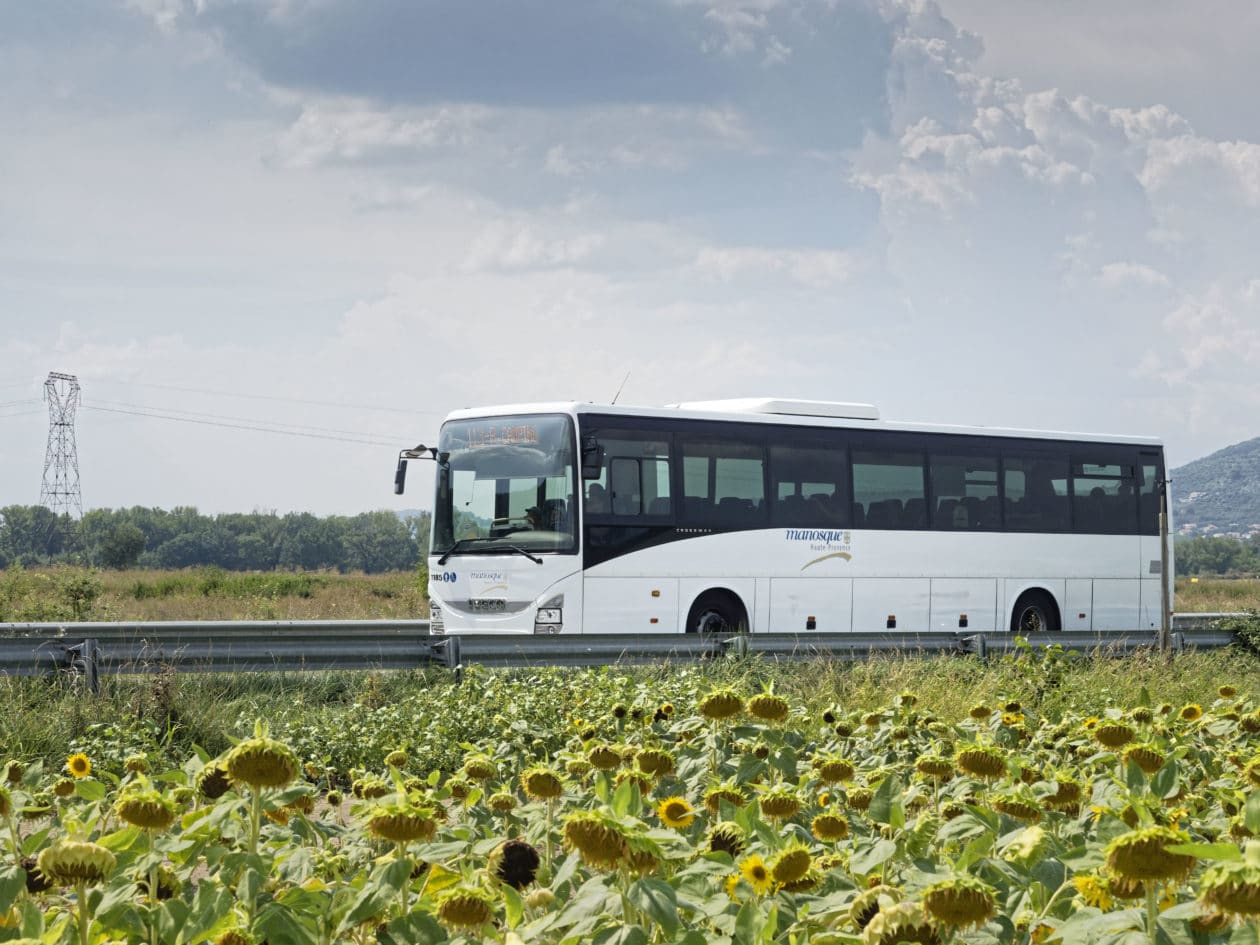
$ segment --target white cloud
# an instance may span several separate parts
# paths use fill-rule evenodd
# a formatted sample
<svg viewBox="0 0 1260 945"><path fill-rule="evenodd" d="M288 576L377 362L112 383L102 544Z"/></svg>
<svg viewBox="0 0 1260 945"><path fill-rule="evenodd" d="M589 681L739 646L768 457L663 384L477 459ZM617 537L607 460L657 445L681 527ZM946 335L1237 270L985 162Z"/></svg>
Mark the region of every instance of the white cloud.
<svg viewBox="0 0 1260 945"><path fill-rule="evenodd" d="M544 238L529 224L497 221L485 227L473 241L463 263L464 270L473 272L491 269L521 269L572 266L588 260L605 242L605 237L596 233L583 233L568 237Z"/></svg>
<svg viewBox="0 0 1260 945"><path fill-rule="evenodd" d="M752 247L703 247L696 257L694 265L696 270L704 276L727 282L742 279L763 283L766 277L783 276L801 285L822 289L842 284L850 280L859 266L853 254L847 252L818 250L783 250Z"/></svg>
<svg viewBox="0 0 1260 945"><path fill-rule="evenodd" d="M1099 271L1098 280L1101 285L1111 288L1132 284L1147 287L1166 287L1170 285L1168 277L1151 267L1141 263L1125 262L1114 262L1103 265Z"/></svg>

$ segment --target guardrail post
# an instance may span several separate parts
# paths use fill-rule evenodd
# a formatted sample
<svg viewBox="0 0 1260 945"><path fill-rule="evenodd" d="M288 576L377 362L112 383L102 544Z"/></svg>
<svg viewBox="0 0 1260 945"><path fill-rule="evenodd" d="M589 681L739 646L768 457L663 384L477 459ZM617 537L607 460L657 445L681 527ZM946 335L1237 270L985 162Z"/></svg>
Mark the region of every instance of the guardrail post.
<svg viewBox="0 0 1260 945"><path fill-rule="evenodd" d="M738 634L722 641L722 645L725 650L727 655L739 659L746 659L749 653L749 646L747 638L745 634Z"/></svg>
<svg viewBox="0 0 1260 945"><path fill-rule="evenodd" d="M99 693L98 655L99 651L98 643L95 638L87 638L80 643L67 647L67 653L69 657L69 669L83 677L86 686L94 695Z"/></svg>
<svg viewBox="0 0 1260 945"><path fill-rule="evenodd" d="M446 666L453 674L455 683L458 685L462 683L463 670L461 656L460 640L458 636L449 636L446 641Z"/></svg>
<svg viewBox="0 0 1260 945"><path fill-rule="evenodd" d="M1172 648L1174 652L1179 654L1183 652L1185 648L1185 633L1179 631L1172 634Z"/></svg>

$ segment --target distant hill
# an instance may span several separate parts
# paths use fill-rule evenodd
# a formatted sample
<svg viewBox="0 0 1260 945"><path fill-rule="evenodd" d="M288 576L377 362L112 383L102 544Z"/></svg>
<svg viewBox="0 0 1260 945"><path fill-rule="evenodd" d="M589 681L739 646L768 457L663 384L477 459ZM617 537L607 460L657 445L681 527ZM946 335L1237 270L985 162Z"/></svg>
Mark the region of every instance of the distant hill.
<svg viewBox="0 0 1260 945"><path fill-rule="evenodd" d="M1172 471L1173 523L1177 531L1200 533L1241 533L1260 532L1260 436L1223 449Z"/></svg>

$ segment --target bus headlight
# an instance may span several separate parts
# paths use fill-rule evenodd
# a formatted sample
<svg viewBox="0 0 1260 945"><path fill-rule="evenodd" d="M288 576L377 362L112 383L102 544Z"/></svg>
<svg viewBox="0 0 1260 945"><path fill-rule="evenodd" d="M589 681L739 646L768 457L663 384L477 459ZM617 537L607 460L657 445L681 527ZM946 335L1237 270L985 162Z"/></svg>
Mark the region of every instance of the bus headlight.
<svg viewBox="0 0 1260 945"><path fill-rule="evenodd" d="M554 634L561 632L563 624L563 595L559 595L541 604L536 613L534 633Z"/></svg>
<svg viewBox="0 0 1260 945"><path fill-rule="evenodd" d="M437 603L430 601L430 634L444 634L445 630L443 616L441 608Z"/></svg>

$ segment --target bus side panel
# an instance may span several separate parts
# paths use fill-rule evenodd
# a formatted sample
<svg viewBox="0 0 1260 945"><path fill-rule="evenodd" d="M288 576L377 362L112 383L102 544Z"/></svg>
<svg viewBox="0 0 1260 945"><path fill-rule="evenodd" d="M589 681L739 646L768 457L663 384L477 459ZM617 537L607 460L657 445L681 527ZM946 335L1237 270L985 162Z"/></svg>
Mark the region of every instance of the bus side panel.
<svg viewBox="0 0 1260 945"><path fill-rule="evenodd" d="M1159 536L1144 536L1140 537L1141 548L1139 561L1141 577L1141 629L1161 629L1162 594L1161 581L1161 572L1162 562Z"/></svg>
<svg viewBox="0 0 1260 945"><path fill-rule="evenodd" d="M1087 631L1092 629L1093 597L1093 581L1087 578L1071 578L1066 581L1066 599L1064 603L1062 617L1062 627L1066 630L1080 630Z"/></svg>
<svg viewBox="0 0 1260 945"><path fill-rule="evenodd" d="M993 631L998 627L997 608L997 579L966 580L962 579L931 579L931 630L946 632L962 629L977 631ZM966 628L961 628L961 618L964 614L967 619ZM900 628L900 614L897 621Z"/></svg>
<svg viewBox="0 0 1260 945"><path fill-rule="evenodd" d="M677 633L680 618L678 612L678 583L677 579L628 577L623 578L587 576L584 583L582 633Z"/></svg>
<svg viewBox="0 0 1260 945"><path fill-rule="evenodd" d="M1141 590L1141 582L1136 579L1129 580L1095 579L1093 591L1094 609L1092 630L1109 630L1130 631L1140 628L1132 626L1139 611Z"/></svg>
<svg viewBox="0 0 1260 945"><path fill-rule="evenodd" d="M889 616L896 616L895 630L912 632L929 630L931 580L927 578L860 578L853 581L853 631L858 632L870 632L886 630Z"/></svg>
<svg viewBox="0 0 1260 945"><path fill-rule="evenodd" d="M770 582L770 603L769 632L781 633L826 632L846 632L852 629L852 580L832 578L772 578ZM814 627L808 627L810 617L814 619Z"/></svg>

